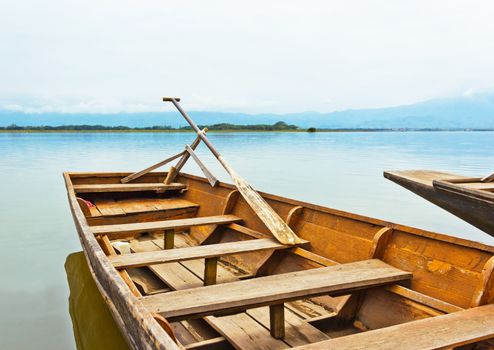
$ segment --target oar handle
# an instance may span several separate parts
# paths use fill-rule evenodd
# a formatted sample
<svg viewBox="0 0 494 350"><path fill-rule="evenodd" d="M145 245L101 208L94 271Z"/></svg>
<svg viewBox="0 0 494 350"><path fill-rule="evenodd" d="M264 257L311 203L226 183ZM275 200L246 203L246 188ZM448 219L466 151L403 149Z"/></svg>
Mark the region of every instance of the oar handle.
<svg viewBox="0 0 494 350"><path fill-rule="evenodd" d="M210 142L206 136L205 133L202 133L198 126L195 123L190 117L181 107L178 102L180 101L180 98L168 97L164 97L163 100L165 102L172 102L177 109L192 128L202 140L211 151L213 154L217 159L221 158L221 155Z"/></svg>

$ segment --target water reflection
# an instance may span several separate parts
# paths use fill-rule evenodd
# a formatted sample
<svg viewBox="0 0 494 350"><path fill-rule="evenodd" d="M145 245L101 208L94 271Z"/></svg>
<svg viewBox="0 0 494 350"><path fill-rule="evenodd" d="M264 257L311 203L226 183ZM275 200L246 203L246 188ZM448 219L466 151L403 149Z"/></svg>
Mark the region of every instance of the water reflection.
<svg viewBox="0 0 494 350"><path fill-rule="evenodd" d="M70 292L69 299L69 311L73 326L74 336L76 344L78 350L113 350L128 349L127 345L114 321L111 314L98 289L89 270L84 254L81 252L73 253L68 256L65 263L65 268L67 275L67 280Z"/></svg>

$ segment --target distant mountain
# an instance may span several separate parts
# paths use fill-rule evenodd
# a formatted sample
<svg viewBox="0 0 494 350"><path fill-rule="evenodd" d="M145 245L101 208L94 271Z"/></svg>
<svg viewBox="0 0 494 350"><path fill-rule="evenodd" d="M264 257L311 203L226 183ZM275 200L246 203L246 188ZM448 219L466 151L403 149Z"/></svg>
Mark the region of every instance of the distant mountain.
<svg viewBox="0 0 494 350"><path fill-rule="evenodd" d="M273 124L279 121L284 121L289 124L294 124L304 128L312 126L319 128L494 128L494 94L478 94L459 98L437 99L404 106L384 108L347 110L329 113L309 112L286 114L254 114L196 111L191 111L190 114L198 124L205 125L227 123L243 125L252 124ZM79 124L114 126L145 127L157 125L166 125L174 127L186 126L185 122L177 112L124 113L114 114L72 114L50 113L29 114L15 111L0 110L0 126L15 124L22 126L61 125L81 125Z"/></svg>

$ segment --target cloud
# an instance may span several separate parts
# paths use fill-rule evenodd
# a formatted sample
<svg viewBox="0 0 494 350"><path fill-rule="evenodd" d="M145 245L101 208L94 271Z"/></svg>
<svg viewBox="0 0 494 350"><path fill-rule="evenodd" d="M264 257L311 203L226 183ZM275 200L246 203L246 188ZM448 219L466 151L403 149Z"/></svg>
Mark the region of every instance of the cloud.
<svg viewBox="0 0 494 350"><path fill-rule="evenodd" d="M162 110L161 96L170 94L182 97L187 108L226 111L282 113L309 110L325 112L350 108L377 107L407 104L422 100L461 94L464 90L481 91L494 89L494 2L489 0L474 2L452 0L397 2L378 0L371 2L355 0L341 1L314 0L307 3L286 0L237 2L223 0L174 2L125 0L69 0L21 0L1 2L0 10L0 100L8 105L17 104L28 110L115 112L123 111ZM22 104L17 102L18 96L23 96Z"/></svg>

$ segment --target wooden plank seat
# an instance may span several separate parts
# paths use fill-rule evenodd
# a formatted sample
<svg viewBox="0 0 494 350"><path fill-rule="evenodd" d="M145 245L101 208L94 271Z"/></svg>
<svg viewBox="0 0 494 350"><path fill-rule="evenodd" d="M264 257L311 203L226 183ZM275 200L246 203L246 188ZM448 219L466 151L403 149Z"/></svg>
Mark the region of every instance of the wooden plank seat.
<svg viewBox="0 0 494 350"><path fill-rule="evenodd" d="M127 198L123 199L95 199L94 203L102 215L108 216L123 215L128 215L160 211L168 211L188 209L196 210L200 207L198 204L179 198Z"/></svg>
<svg viewBox="0 0 494 350"><path fill-rule="evenodd" d="M411 273L402 271L376 259L371 259L352 263L268 276L245 280L149 296L142 297L141 300L148 311L160 313L170 321L180 320L237 311L269 305L271 309L271 334L277 338L283 337L284 318L283 316L284 308L279 306L285 302L309 298L322 295L343 295L362 289L379 286L411 278Z"/></svg>
<svg viewBox="0 0 494 350"><path fill-rule="evenodd" d="M257 239L234 242L223 243L172 249L168 250L156 251L110 256L109 259L113 266L120 269L134 267L146 266L164 263L174 262L231 255L242 253L269 250L281 249L289 247L280 243L274 239L267 238L263 239Z"/></svg>
<svg viewBox="0 0 494 350"><path fill-rule="evenodd" d="M120 237L124 237L130 234L134 234L146 232L163 231L171 230L179 228L186 228L196 226L216 224L226 224L243 221L242 219L233 215L217 215L219 216L200 217L184 219L157 221L137 223L107 225L93 226L89 229L96 235L106 235L111 239L116 239Z"/></svg>
<svg viewBox="0 0 494 350"><path fill-rule="evenodd" d="M474 343L494 337L494 304L490 304L448 314L428 318L379 329L302 346L295 348L301 350L330 349L345 349L349 350L366 349L392 350L397 349L405 350L436 349L450 348Z"/></svg>
<svg viewBox="0 0 494 350"><path fill-rule="evenodd" d="M178 183L165 184L161 183L134 183L130 184L87 184L75 185L73 186L76 193L88 193L111 192L139 192L144 191L163 192L169 190L176 190L185 189L186 187L184 184Z"/></svg>

